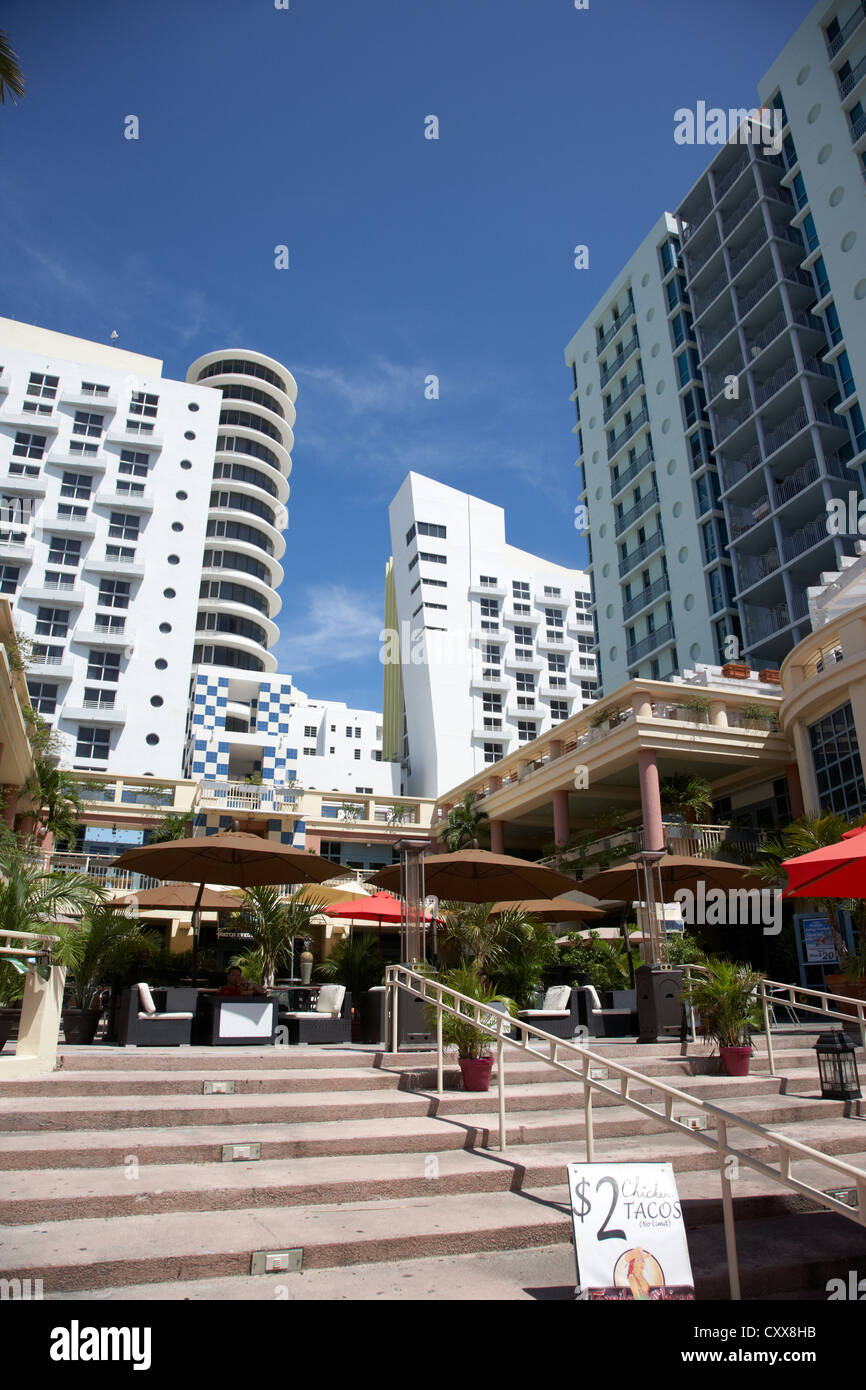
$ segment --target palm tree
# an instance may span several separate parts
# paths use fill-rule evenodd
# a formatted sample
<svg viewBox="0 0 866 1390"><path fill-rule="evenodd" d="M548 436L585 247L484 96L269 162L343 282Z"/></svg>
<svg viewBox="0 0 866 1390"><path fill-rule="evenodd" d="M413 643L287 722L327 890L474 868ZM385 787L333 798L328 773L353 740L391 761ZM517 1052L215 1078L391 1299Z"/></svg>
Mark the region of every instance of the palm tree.
<svg viewBox="0 0 866 1390"><path fill-rule="evenodd" d="M84 809L78 783L73 774L37 757L34 764L35 774L25 783L25 790L34 802L36 818L46 831L52 834L56 842L75 843L78 819Z"/></svg>
<svg viewBox="0 0 866 1390"><path fill-rule="evenodd" d="M476 809L476 798L472 793L468 793L461 804L452 808L442 837L449 852L455 852L465 847L478 848L477 836L480 823L489 818L484 811Z"/></svg>
<svg viewBox="0 0 866 1390"><path fill-rule="evenodd" d="M767 879L777 887L786 887L787 875L782 866L783 861L838 843L847 830L866 823L866 815L850 823L841 813L825 812L817 816L804 816L793 822L775 837L767 841L760 850L758 863L753 872ZM838 915L840 910L847 910L855 922L862 941L864 934L866 906L862 900L815 897L803 900L804 904L813 903L815 909L829 919L840 968L844 968L850 955Z"/></svg>
<svg viewBox="0 0 866 1390"><path fill-rule="evenodd" d="M80 924L57 924L52 930L57 939L52 950L52 962L67 967L73 983L75 1007L82 1009L92 1008L102 987L113 978L121 974L136 960L148 957L158 949L159 940L155 933L144 930L139 920L128 915L113 902L99 902L89 908Z"/></svg>
<svg viewBox="0 0 866 1390"><path fill-rule="evenodd" d="M193 812L177 812L175 813L167 813L150 834L148 843L153 844L168 842L186 838L188 833L188 828L194 817Z"/></svg>
<svg viewBox="0 0 866 1390"><path fill-rule="evenodd" d="M5 840L0 843L0 930L23 932L54 934L58 931L55 921L60 915L86 913L102 900L104 892L98 884L80 873L47 872L26 847Z"/></svg>
<svg viewBox="0 0 866 1390"><path fill-rule="evenodd" d="M25 82L19 66L17 56L4 32L0 31L0 104L5 104L7 89L14 105L16 97L21 98L25 97Z"/></svg>
<svg viewBox="0 0 866 1390"><path fill-rule="evenodd" d="M531 915L517 909L512 909L492 915L493 903L462 904L445 902L441 907L443 924L438 938L445 947L452 946L459 957L462 966L469 967L488 980L505 971L518 951L525 945L535 929L535 920Z"/></svg>
<svg viewBox="0 0 866 1390"><path fill-rule="evenodd" d="M233 926L253 939L253 951L260 959L262 984L267 988L272 987L277 969L290 959L294 937L310 937L313 918L326 909L324 902L311 898L301 898L296 894L286 899L281 898L278 889L268 886L260 886L245 891L242 910L232 918Z"/></svg>
<svg viewBox="0 0 866 1390"><path fill-rule="evenodd" d="M384 972L384 962L378 951L374 938L369 935L358 934L346 937L336 946L330 956L317 966L317 976L344 985L353 998L357 1007L361 995L369 989L382 983Z"/></svg>
<svg viewBox="0 0 866 1390"><path fill-rule="evenodd" d="M711 784L704 778L683 773L677 773L662 781L660 788L660 794L663 810L680 815L690 823L696 822L712 810Z"/></svg>

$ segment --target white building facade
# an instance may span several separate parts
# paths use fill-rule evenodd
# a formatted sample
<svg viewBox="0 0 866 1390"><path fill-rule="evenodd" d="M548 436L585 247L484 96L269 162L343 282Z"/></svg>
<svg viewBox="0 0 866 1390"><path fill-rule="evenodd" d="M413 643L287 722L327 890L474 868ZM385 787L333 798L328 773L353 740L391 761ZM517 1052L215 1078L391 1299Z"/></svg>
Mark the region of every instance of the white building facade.
<svg viewBox="0 0 866 1390"><path fill-rule="evenodd" d="M84 770L135 770L151 776L176 776L182 758L186 709L177 692L186 688L193 645L207 512L202 503L210 488L220 403L211 391L161 377L161 361L5 319L0 321L0 589L12 602L16 626L32 643L27 676L32 705L63 737L65 764Z"/></svg>
<svg viewBox="0 0 866 1390"><path fill-rule="evenodd" d="M504 509L411 472L390 505L392 556L386 584L386 625L383 634L385 756L401 760L404 793L435 797L575 713L596 694L596 670L589 581L583 571L562 567L506 544Z"/></svg>

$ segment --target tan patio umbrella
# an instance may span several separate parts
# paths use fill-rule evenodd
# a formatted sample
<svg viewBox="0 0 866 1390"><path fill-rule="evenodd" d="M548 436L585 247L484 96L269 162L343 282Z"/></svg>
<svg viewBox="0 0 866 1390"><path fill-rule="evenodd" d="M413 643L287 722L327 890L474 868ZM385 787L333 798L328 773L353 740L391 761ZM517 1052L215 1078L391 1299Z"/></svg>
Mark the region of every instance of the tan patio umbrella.
<svg viewBox="0 0 866 1390"><path fill-rule="evenodd" d="M329 885L317 884L315 886L307 884L297 890L295 896L301 901L308 901L312 900L332 904L342 903L358 897L358 890L357 886L351 889L333 887ZM335 865L335 869L339 870L339 866Z"/></svg>
<svg viewBox="0 0 866 1390"><path fill-rule="evenodd" d="M544 921L553 922L600 918L606 915L601 908L562 897L551 899L537 899L494 903L490 915L496 915L510 910L514 910L530 914Z"/></svg>
<svg viewBox="0 0 866 1390"><path fill-rule="evenodd" d="M428 855L424 860L425 893L442 899L466 902L485 902L510 901L528 895L550 899L574 888L574 880L557 871L527 860L473 849L467 849L452 853ZM398 893L401 885L401 869L398 864L376 873L367 882Z"/></svg>
<svg viewBox="0 0 866 1390"><path fill-rule="evenodd" d="M114 901L124 905L137 905L140 909L148 911L192 911L196 906L203 911L234 911L241 905L242 899L240 895L206 889L202 891L198 885L187 883L166 883L155 888L125 894Z"/></svg>
<svg viewBox="0 0 866 1390"><path fill-rule="evenodd" d="M339 869L330 861L301 849L268 840L253 834L231 831L207 836L198 836L133 848L126 851L114 861L114 865L156 877L178 880L192 879L200 884L193 908L193 985L197 981L198 917L206 883L221 883L241 888L288 883L319 883L335 876Z"/></svg>
<svg viewBox="0 0 866 1390"><path fill-rule="evenodd" d="M753 873L743 866L715 859L673 855L666 853L653 866L654 877L659 875L665 896L679 888L695 891L699 882L703 882L706 888L756 887L757 881ZM634 861L630 860L626 864L600 872L582 880L580 885L582 890L599 898L626 901L640 900L639 884Z"/></svg>

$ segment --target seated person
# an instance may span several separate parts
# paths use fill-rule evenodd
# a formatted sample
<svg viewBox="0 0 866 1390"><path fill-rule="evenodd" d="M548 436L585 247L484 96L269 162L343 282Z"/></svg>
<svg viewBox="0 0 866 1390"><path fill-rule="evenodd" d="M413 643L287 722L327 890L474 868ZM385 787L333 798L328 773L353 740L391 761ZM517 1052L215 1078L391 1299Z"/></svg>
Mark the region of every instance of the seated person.
<svg viewBox="0 0 866 1390"><path fill-rule="evenodd" d="M259 986L244 978L240 966L231 966L226 973L226 983L216 991L217 996L228 997L250 997L255 996L266 997L266 992Z"/></svg>

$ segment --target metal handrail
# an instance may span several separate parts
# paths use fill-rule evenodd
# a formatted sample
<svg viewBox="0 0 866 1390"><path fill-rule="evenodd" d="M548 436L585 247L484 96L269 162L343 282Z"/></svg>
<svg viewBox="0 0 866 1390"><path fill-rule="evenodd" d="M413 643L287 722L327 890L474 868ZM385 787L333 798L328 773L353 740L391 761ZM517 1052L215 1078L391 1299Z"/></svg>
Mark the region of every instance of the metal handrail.
<svg viewBox="0 0 866 1390"><path fill-rule="evenodd" d="M718 1154L731 1299L740 1300L733 1203L726 1160L730 1157L835 1212L866 1227L866 1171L671 1086L577 1043L556 1037L521 1019L492 1010L490 1005L470 997L407 966L391 965L386 968L386 987L391 994L392 1048L397 1053L399 989L436 1007L437 1092L441 1098L444 1090L442 1024L443 1012L466 1021L496 1042L500 1152L506 1148L504 1047L505 1043L581 1082L583 1089L586 1162L595 1161L592 1101L594 1089L686 1136ZM855 1207L793 1176L790 1168L795 1158L821 1164L845 1178L857 1194ZM778 1150L778 1169L730 1145L727 1135L729 1125L757 1135ZM673 1115L676 1102L714 1118L716 1134L695 1130ZM664 1107L660 1110L628 1093L633 1081L662 1094ZM616 1086L592 1074L594 1066L616 1074ZM549 1056L528 1046L532 1038L548 1046ZM560 1048L571 1054L575 1064L557 1059ZM471 1013L444 1002L444 997L471 1007Z"/></svg>
<svg viewBox="0 0 866 1390"><path fill-rule="evenodd" d="M51 949L47 943L53 942L57 938L49 933L27 932L0 929L0 938L6 943L13 938L30 942L30 946L10 946L6 944L0 946L0 955L25 957L33 955L44 955Z"/></svg>

